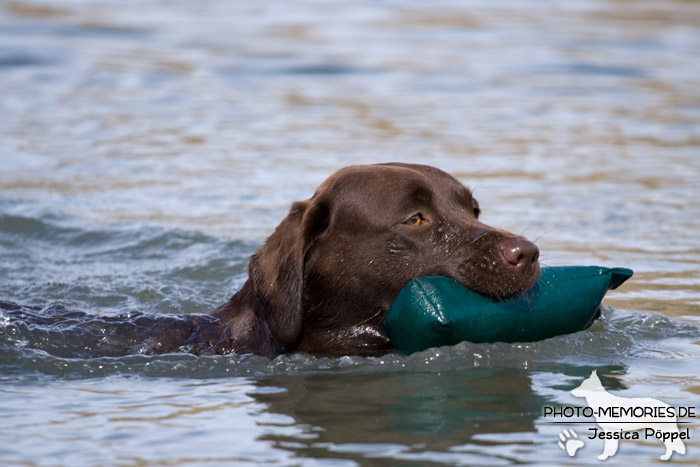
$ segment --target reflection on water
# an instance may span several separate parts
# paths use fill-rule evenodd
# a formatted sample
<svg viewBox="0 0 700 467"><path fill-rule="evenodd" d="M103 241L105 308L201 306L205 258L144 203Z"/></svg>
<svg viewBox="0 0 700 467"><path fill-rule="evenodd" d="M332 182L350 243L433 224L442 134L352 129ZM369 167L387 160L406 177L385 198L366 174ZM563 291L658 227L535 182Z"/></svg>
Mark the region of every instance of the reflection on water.
<svg viewBox="0 0 700 467"><path fill-rule="evenodd" d="M203 313L227 299L244 282L247 259L280 220L293 200L307 198L331 171L348 164L397 160L437 165L473 187L487 223L536 238L546 265L597 264L634 268L635 278L607 296L605 320L582 333L528 345L460 345L407 357L323 359L292 355L272 361L255 357L135 356L79 360L47 355L41 331L13 327L0 315L0 380L3 386L0 459L19 465L260 464L424 464L594 463L600 447L593 441L570 460L556 446L559 427L541 420L544 403L581 404L567 393L596 367L608 389L621 395L658 397L675 405L698 405L697 367L700 317L700 158L700 98L697 59L700 48L700 2L641 2L574 0L547 6L539 2L378 2L118 2L11 0L0 7L0 299L42 308L57 303L107 316L137 310L147 313ZM650 441L620 445L620 462L646 464L660 455ZM696 464L700 451L693 439L684 460Z"/></svg>
<svg viewBox="0 0 700 467"><path fill-rule="evenodd" d="M256 400L267 403L270 412L292 414L298 425L321 428L305 443L297 440L293 450L306 457L316 451L327 450L340 457L368 454L368 457L386 457L389 452L394 459L418 460L423 452L444 452L463 445L482 444L474 436L487 433L497 436L501 434L530 433L534 431L534 421L541 413L545 400L532 392L528 371L513 369L476 369L466 372L432 373L387 373L359 375L349 380L333 374L297 375L262 379L259 383L286 388L283 392L262 393L255 396ZM279 443L285 442L285 437L274 433L263 438ZM482 454L484 462L496 452ZM476 456L478 450L471 446L471 456ZM445 454L445 459L460 457Z"/></svg>
<svg viewBox="0 0 700 467"><path fill-rule="evenodd" d="M289 436L273 433L262 437L305 457L315 457L324 452L342 458L354 458L359 455L389 464L395 459L406 461L427 460L450 463L490 464L536 462L557 453L532 435L537 431L536 422L541 419L545 405L557 404L555 398L535 392L532 372L515 368L475 368L458 372L410 372L376 373L343 378L331 373L311 375L288 375L259 379L258 383L285 390L257 392L253 397L267 405L270 412L291 415L298 426L307 427L307 437ZM564 369L573 373L557 375L561 382L568 377L573 380L591 373L588 367ZM554 379L541 372L535 376L551 385ZM607 382L610 389L620 389L619 383L612 379ZM607 372L620 372L622 367L600 367ZM527 453L516 453L520 448Z"/></svg>

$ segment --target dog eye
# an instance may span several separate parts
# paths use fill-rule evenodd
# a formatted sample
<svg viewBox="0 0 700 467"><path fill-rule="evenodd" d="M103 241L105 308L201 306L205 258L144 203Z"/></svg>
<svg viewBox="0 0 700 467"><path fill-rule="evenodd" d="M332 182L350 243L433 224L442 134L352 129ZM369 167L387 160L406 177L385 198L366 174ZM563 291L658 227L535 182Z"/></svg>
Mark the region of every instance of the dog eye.
<svg viewBox="0 0 700 467"><path fill-rule="evenodd" d="M426 222L426 221L422 215L422 214L418 213L413 215L404 222L406 224L412 226L419 226Z"/></svg>

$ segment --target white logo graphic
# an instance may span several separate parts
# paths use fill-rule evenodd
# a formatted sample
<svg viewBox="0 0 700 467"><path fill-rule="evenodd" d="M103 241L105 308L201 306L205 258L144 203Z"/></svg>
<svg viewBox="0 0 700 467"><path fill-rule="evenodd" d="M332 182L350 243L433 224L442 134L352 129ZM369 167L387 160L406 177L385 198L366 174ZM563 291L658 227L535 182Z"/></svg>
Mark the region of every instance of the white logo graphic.
<svg viewBox="0 0 700 467"><path fill-rule="evenodd" d="M559 435L560 440L557 445L563 450L571 457L575 456L577 450L584 446L584 442L578 439L578 436L574 430L564 429Z"/></svg>
<svg viewBox="0 0 700 467"><path fill-rule="evenodd" d="M594 416L601 432L597 434L597 429L593 428L594 436L605 440L603 453L598 456L598 460L604 460L617 453L619 439L639 439L638 433L629 433L644 429L646 438L652 436L663 441L667 451L659 458L663 460L668 460L674 451L682 455L687 451L682 440L684 434L679 431L676 421L676 417L671 406L661 401L651 398L628 398L616 396L606 391L595 370L579 387L572 390L571 394L577 397L585 398L588 405L593 411ZM568 443L574 441L568 437Z"/></svg>

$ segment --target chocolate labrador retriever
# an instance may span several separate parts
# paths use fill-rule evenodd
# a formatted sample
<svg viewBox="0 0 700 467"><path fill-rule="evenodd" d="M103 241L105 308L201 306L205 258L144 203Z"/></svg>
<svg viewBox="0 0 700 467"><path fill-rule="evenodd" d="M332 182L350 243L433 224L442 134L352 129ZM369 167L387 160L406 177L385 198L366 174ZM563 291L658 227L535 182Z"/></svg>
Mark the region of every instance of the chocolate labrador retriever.
<svg viewBox="0 0 700 467"><path fill-rule="evenodd" d="M250 260L248 281L228 302L211 313L230 329L229 351L271 355L294 351L333 355L369 355L391 352L392 345L382 328L382 319L399 291L414 277L440 275L453 278L472 290L496 298L502 298L527 290L539 277L538 247L523 237L487 226L478 220L480 208L470 191L453 177L433 166L391 163L386 164L352 166L339 170L322 183L310 200L294 202L288 215Z"/></svg>
<svg viewBox="0 0 700 467"><path fill-rule="evenodd" d="M539 277L538 247L520 236L486 226L478 220L480 209L468 188L440 169L422 165L392 163L347 167L336 172L321 184L311 199L293 203L288 215L249 261L249 279L229 301L207 315L156 315L98 316L54 305L45 310L0 301L0 309L11 319L22 321L33 331L25 338L30 345L64 357L116 356L131 353L161 353L183 351L199 354L254 353L271 357L288 351L328 355L372 355L394 350L380 323L400 290L414 277L436 275L451 277L476 292L501 299L531 288Z"/></svg>

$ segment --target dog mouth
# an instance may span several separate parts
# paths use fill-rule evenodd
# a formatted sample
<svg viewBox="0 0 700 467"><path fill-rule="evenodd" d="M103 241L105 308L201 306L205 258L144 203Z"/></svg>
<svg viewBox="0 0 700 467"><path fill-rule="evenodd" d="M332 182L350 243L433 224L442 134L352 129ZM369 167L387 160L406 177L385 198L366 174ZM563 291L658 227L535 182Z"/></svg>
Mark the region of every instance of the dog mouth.
<svg viewBox="0 0 700 467"><path fill-rule="evenodd" d="M527 271L520 271L517 273L506 273L502 275L497 274L493 281L488 281L475 287L467 287L481 294L497 300L504 300L523 293L533 288L539 279L540 275L540 264L536 262L527 267Z"/></svg>
<svg viewBox="0 0 700 467"><path fill-rule="evenodd" d="M468 258L458 264L455 279L469 289L493 299L502 300L525 292L533 287L539 279L540 275L539 250L535 244L520 236L503 236L497 232L490 232L476 238L470 245L483 253L479 254L471 250Z"/></svg>
<svg viewBox="0 0 700 467"><path fill-rule="evenodd" d="M496 267L492 263L474 264L474 263L458 267L454 270L436 269L425 276L443 276L451 278L472 291L498 301L504 300L523 293L534 287L540 276L540 263L536 261L516 271Z"/></svg>

